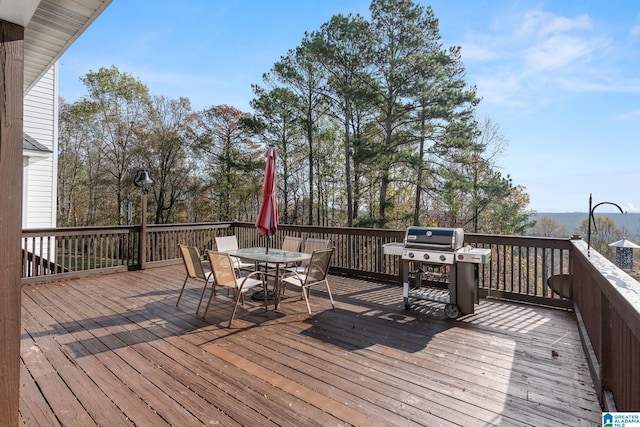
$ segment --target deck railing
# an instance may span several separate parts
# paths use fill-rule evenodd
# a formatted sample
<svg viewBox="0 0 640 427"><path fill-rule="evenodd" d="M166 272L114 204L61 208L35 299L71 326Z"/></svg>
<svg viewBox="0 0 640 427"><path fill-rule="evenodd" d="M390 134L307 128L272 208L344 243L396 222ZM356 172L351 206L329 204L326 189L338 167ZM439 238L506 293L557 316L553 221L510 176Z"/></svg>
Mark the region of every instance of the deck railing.
<svg viewBox="0 0 640 427"><path fill-rule="evenodd" d="M28 229L22 231L22 284L29 284L104 273L123 271L136 267L139 263L138 251L139 227L119 226L114 227L51 228L43 229Z"/></svg>
<svg viewBox="0 0 640 427"><path fill-rule="evenodd" d="M492 255L489 264L481 266L479 270L481 295L566 308L571 308L571 252L572 248L569 239L534 237L473 234L465 234L465 244L469 244L475 247L491 249ZM569 298L563 298L560 293L551 288L549 279L567 275L569 287L567 291Z"/></svg>
<svg viewBox="0 0 640 427"><path fill-rule="evenodd" d="M22 230L22 284L32 284L137 269L140 264L140 226L116 226L112 227L87 227L32 229ZM229 234L231 223L209 223L199 224L147 225L146 258L148 267L158 266L181 261L177 243L184 243L197 246L202 250L213 247L214 236Z"/></svg>
<svg viewBox="0 0 640 427"><path fill-rule="evenodd" d="M589 339L584 342L587 354L594 361L592 371L599 394L606 404L606 396L611 396L611 408L614 400L618 410L637 410L640 406L640 366L637 362L640 346L640 296L635 304L624 297L624 293L606 270L614 267L600 255L587 257L584 241L578 240L514 236L487 235L467 233L464 244L491 249L491 262L478 268L478 283L482 295L492 297L566 308L575 308L579 321ZM23 265L23 285L140 268L140 226L115 227L94 227L24 230L22 241ZM329 239L336 250L331 266L331 273L400 283L403 264L398 256L384 255L382 247L385 243L404 241L404 230L395 230L281 225L270 241L271 247L279 247L286 235ZM221 235L237 235L240 247L265 246L266 240L251 223L228 222L224 223L153 225L147 227L145 260L147 268L181 262L177 243L197 246L201 251L215 249L214 238ZM563 293L551 286L550 278L563 278ZM639 295L637 282L620 270L622 277L626 276Z"/></svg>
<svg viewBox="0 0 640 427"><path fill-rule="evenodd" d="M591 361L592 376L601 401L609 411L639 411L640 404L640 284L626 273L618 268L593 249L588 254L586 242L582 241L575 241L573 269L575 310L581 327L586 330L589 340L584 342L585 350Z"/></svg>
<svg viewBox="0 0 640 427"><path fill-rule="evenodd" d="M548 286L547 279L553 275L570 274L570 251L572 247L567 239L471 234L465 234L465 244L477 247L490 248L492 252L491 262L479 268L479 283L481 294L499 298L570 308L571 301L561 297ZM403 242L405 230L317 227L284 225L279 227L277 233L270 241L273 246L278 247L286 235L331 239L331 245L336 247L336 253L332 260L332 272L360 277L400 282L402 264L398 256L383 255L382 244L393 242ZM254 225L250 223L234 223L234 231L242 246L264 246L267 240L258 233Z"/></svg>
<svg viewBox="0 0 640 427"><path fill-rule="evenodd" d="M316 238L329 239L331 246L335 247L335 252L331 262L331 269L333 273L348 275L363 278L369 278L386 281L397 281L400 273L398 260L391 256L383 254L382 245L390 242L401 241L404 236L404 231L394 230L336 227L325 227L282 225L278 228L276 235L270 238L270 246L275 247L280 247L285 236L298 236L304 238ZM241 247L266 246L266 238L259 233L253 223L234 223L233 231L237 236Z"/></svg>
<svg viewBox="0 0 640 427"><path fill-rule="evenodd" d="M23 230L23 284L27 284L135 269L140 265L140 226L120 226L116 227L91 227ZM560 274L569 274L571 267L570 246L569 239L559 239L473 234L465 234L465 244L492 249L491 262L479 269L479 285L484 295L571 308L570 299L563 299L549 288L546 278ZM403 266L398 256L384 255L383 244L393 242L403 242L404 230L399 230L281 225L270 241L270 246L279 247L286 235L329 239L336 251L331 264L332 272L356 277L399 282ZM214 249L215 236L236 234L240 247L265 246L266 240L251 223L223 223L152 225L147 227L145 260L148 267L180 262L178 242L195 246L202 252L206 249Z"/></svg>

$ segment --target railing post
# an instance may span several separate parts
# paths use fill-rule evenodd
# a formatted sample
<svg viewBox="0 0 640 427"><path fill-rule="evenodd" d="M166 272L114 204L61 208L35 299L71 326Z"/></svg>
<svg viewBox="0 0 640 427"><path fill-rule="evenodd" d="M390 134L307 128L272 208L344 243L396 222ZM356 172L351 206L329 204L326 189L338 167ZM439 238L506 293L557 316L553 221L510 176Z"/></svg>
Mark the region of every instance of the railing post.
<svg viewBox="0 0 640 427"><path fill-rule="evenodd" d="M141 225L139 243L139 269L144 270L146 266L146 244L147 212L147 196L149 188L154 185L154 181L151 177L146 169L140 169L137 173L134 182L135 186L141 188Z"/></svg>
<svg viewBox="0 0 640 427"><path fill-rule="evenodd" d="M0 269L0 356L0 426L17 426L19 422L20 370L21 294L20 284L22 253L17 249L21 247L22 195L23 100L24 64L24 27L0 19L0 198L2 202L0 208Z"/></svg>
<svg viewBox="0 0 640 427"><path fill-rule="evenodd" d="M146 245L147 223L147 193L143 191L141 197L141 223L139 241L139 269L143 271L146 267Z"/></svg>

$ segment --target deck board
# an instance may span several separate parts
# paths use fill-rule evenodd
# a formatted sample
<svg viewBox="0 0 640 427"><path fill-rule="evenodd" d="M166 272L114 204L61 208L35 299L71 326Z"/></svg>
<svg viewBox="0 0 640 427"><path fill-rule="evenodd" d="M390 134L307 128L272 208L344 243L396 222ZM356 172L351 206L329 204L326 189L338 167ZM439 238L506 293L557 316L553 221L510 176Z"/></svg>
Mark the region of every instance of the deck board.
<svg viewBox="0 0 640 427"><path fill-rule="evenodd" d="M215 297L206 320L194 315L202 287L196 282L188 284L179 307L174 306L184 277L182 265L23 287L20 421L25 425L134 425L139 426L190 425L349 425L464 426L507 425L512 426L599 425L601 415L572 312L484 299L473 314L454 321L446 319L439 304L423 302L405 311L398 285L330 276L336 306L334 311L321 291L312 290L312 318L296 292L289 289L277 312L265 312L261 302L247 300L239 309L232 328L226 328L232 300L225 293Z"/></svg>

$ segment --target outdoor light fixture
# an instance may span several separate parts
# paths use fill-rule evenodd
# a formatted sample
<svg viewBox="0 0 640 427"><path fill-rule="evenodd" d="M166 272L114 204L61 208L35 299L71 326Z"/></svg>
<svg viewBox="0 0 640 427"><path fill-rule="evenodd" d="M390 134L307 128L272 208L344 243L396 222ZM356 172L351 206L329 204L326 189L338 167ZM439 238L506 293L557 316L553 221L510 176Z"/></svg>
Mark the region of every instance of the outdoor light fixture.
<svg viewBox="0 0 640 427"><path fill-rule="evenodd" d="M147 212L147 196L149 187L153 186L154 182L146 169L139 169L134 180L135 186L141 188L141 222L139 244L139 269L144 270L146 266L146 246Z"/></svg>
<svg viewBox="0 0 640 427"><path fill-rule="evenodd" d="M589 201L589 207L588 230L588 234L587 239L588 249L587 253L590 257L590 247L591 227L592 221L594 228L595 232L597 232L594 215L593 213L596 208L601 205L605 204L609 204L617 207L622 214L627 214L623 210L618 204L611 202L603 202L599 203L592 207L592 195L590 192Z"/></svg>
<svg viewBox="0 0 640 427"><path fill-rule="evenodd" d="M148 187L154 186L154 180L150 177L149 172L145 169L140 169L136 174L134 181L135 186L141 188L142 194L148 194Z"/></svg>

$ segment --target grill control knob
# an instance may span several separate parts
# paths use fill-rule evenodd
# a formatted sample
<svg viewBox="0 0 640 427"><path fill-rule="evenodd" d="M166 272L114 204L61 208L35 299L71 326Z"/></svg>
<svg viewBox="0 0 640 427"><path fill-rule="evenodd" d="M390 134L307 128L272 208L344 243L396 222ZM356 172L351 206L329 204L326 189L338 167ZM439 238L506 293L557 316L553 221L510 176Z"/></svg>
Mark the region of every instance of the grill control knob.
<svg viewBox="0 0 640 427"><path fill-rule="evenodd" d="M423 256L424 259L427 260L431 257L430 256L428 253L425 253Z"/></svg>
<svg viewBox="0 0 640 427"><path fill-rule="evenodd" d="M446 261L446 256L444 255L440 255L440 257L439 257L442 262Z"/></svg>
<svg viewBox="0 0 640 427"><path fill-rule="evenodd" d="M413 252L409 252L408 255L409 258L414 258L414 254Z"/></svg>

